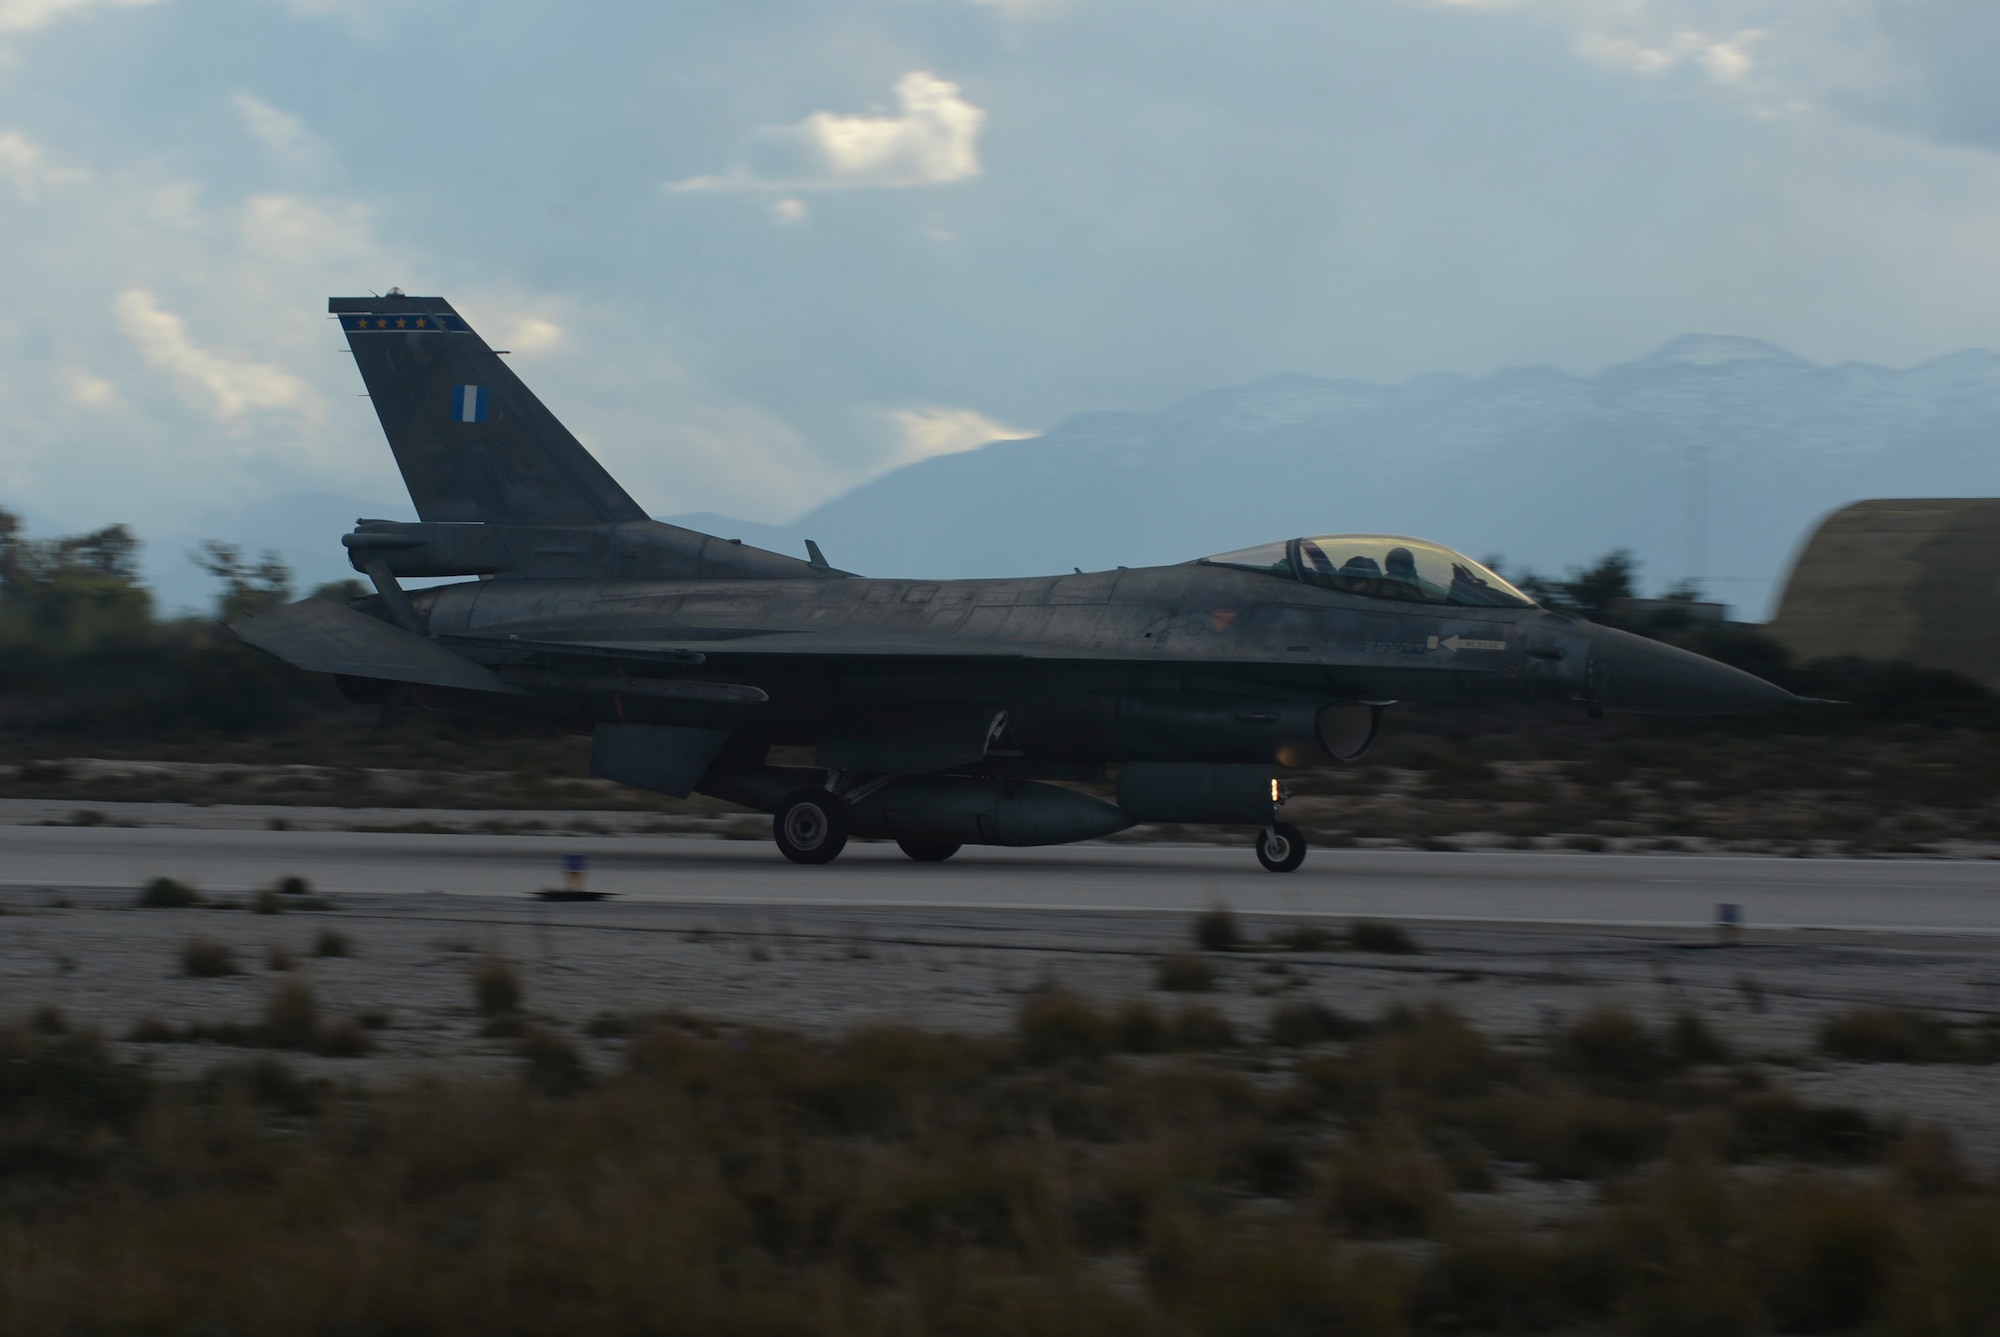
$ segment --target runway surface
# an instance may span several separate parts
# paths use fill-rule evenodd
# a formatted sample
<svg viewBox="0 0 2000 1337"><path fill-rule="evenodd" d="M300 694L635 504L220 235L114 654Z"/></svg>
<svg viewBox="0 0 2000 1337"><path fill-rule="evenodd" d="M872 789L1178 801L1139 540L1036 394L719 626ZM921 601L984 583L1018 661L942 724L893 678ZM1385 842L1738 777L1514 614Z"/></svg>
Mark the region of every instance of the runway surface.
<svg viewBox="0 0 2000 1337"><path fill-rule="evenodd" d="M914 864L890 844L852 844L834 865L792 866L769 843L662 836L615 838L0 826L0 890L23 893L137 888L151 876L170 875L210 892L239 893L296 873L324 893L521 895L559 884L564 854L588 856L590 888L641 903L1182 912L1222 902L1245 914L1672 928L1711 924L1721 903L1738 904L1749 927L2000 935L2000 861L1854 860L1523 852L1312 851L1304 867L1288 876L1263 872L1247 847L1097 845L1028 850L969 848L944 865Z"/></svg>

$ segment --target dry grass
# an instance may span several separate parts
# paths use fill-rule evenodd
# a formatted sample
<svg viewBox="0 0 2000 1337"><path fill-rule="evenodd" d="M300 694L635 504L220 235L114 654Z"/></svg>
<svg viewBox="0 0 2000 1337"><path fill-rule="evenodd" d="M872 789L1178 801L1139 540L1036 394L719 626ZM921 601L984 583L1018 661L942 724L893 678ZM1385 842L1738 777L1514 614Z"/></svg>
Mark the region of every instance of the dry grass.
<svg viewBox="0 0 2000 1337"><path fill-rule="evenodd" d="M1370 953L1398 955L1420 954L1422 949L1413 937L1398 925L1380 920L1364 919L1355 921L1349 928L1348 941L1354 950Z"/></svg>
<svg viewBox="0 0 2000 1337"><path fill-rule="evenodd" d="M188 908L202 904L202 896L193 887L168 877L160 876L152 879L143 886L135 904L141 908Z"/></svg>
<svg viewBox="0 0 2000 1337"><path fill-rule="evenodd" d="M428 1082L370 1092L307 1079L273 1058L227 1063L197 1082L164 1082L65 1024L0 1028L0 1331L29 1337L80 1332L492 1332L1217 1334L1987 1332L2000 1325L2000 1192L1968 1173L1949 1137L1930 1127L1894 1132L1701 1062L1670 1026L1654 1031L1613 1013L1591 1014L1543 1042L1497 1045L1437 1002L1392 1009L1306 1053L1237 1049L1205 1003L1167 1015L1142 998L1111 1006L1049 988L1023 997L1012 1036L984 1038L876 1026L829 1038L687 1018L620 1018L593 1031L624 1039L616 1070L596 1071L566 1036L538 1023L523 1026L519 1083ZM1562 1216L1531 1218L1463 1192L1496 1188L1495 1165L1602 1181ZM324 1035L315 1005L284 980L262 1025ZM1606 1057L1619 1038L1648 1051L1643 1063ZM1791 1169L1744 1171L1735 1160L1776 1158Z"/></svg>
<svg viewBox="0 0 2000 1337"><path fill-rule="evenodd" d="M1312 1000L1294 999L1277 1004L1272 1010L1267 1029L1270 1041L1275 1045L1293 1047L1355 1038L1365 1028L1330 1006Z"/></svg>
<svg viewBox="0 0 2000 1337"><path fill-rule="evenodd" d="M1863 1005L1852 1007L1823 1020L1817 1034L1819 1049L1835 1057L1865 1062L1937 1063L1991 1061L1994 1055L1990 1046L1963 1035L1943 1018L1931 1012L1911 1008Z"/></svg>
<svg viewBox="0 0 2000 1337"><path fill-rule="evenodd" d="M183 975L200 978L218 978L240 973L233 950L229 945L214 939L197 936L185 941L178 952Z"/></svg>
<svg viewBox="0 0 2000 1337"><path fill-rule="evenodd" d="M1270 945L1286 950L1301 952L1320 952L1337 950L1345 945L1341 936L1325 926L1313 924L1302 924L1273 934L1269 940Z"/></svg>
<svg viewBox="0 0 2000 1337"><path fill-rule="evenodd" d="M1162 957L1157 964L1155 983L1158 989L1169 992L1208 992L1216 986L1219 972L1212 963L1198 954L1186 952L1175 952Z"/></svg>
<svg viewBox="0 0 2000 1337"><path fill-rule="evenodd" d="M475 1005L480 1013L490 1019L512 1018L520 1012L526 994L518 973L511 962L504 957L490 953L481 957L471 974Z"/></svg>
<svg viewBox="0 0 2000 1337"><path fill-rule="evenodd" d="M1196 916L1192 929L1193 941L1201 950L1213 952L1232 951L1244 946L1244 939L1236 914L1226 906L1216 905Z"/></svg>

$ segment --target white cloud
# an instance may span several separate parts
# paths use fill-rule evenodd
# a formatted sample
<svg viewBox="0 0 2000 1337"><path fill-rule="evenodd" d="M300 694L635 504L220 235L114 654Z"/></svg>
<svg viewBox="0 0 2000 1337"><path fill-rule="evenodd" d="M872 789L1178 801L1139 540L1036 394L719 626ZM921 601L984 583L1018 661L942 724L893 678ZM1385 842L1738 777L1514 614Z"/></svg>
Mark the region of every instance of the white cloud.
<svg viewBox="0 0 2000 1337"><path fill-rule="evenodd" d="M1780 19L1799 9L1798 0L1423 0L1440 8L1484 11L1516 10L1568 29L1576 52L1595 63L1651 78L1683 68L1699 69L1717 84L1743 84L1757 69L1750 46L1769 35L1765 28L1743 25L1744 16L1759 15Z"/></svg>
<svg viewBox="0 0 2000 1337"><path fill-rule="evenodd" d="M177 378L219 421L234 421L253 411L278 411L310 415L321 406L319 398L303 380L276 366L218 353L194 343L182 318L164 309L150 290L139 286L120 293L113 306L120 329L130 339L149 364Z"/></svg>
<svg viewBox="0 0 2000 1337"><path fill-rule="evenodd" d="M1068 7L1070 0L969 0L976 6L997 11L1011 18L1024 18L1052 12Z"/></svg>
<svg viewBox="0 0 2000 1337"><path fill-rule="evenodd" d="M896 432L896 465L937 456L965 452L996 441L1028 438L1037 433L1008 426L973 410L932 405L892 410L889 416Z"/></svg>
<svg viewBox="0 0 2000 1337"><path fill-rule="evenodd" d="M118 396L115 387L107 380L78 368L70 368L63 373L64 386L72 403L82 407L97 407L111 403Z"/></svg>
<svg viewBox="0 0 2000 1337"><path fill-rule="evenodd" d="M260 142L278 165L290 170L311 172L323 166L327 155L325 145L297 118L274 107L246 91L237 91L231 100L247 131Z"/></svg>
<svg viewBox="0 0 2000 1337"><path fill-rule="evenodd" d="M736 165L726 174L694 177L671 184L673 189L685 191L748 189L805 190L853 187L901 187L950 183L979 176L981 169L976 146L987 113L963 98L957 85L920 69L904 75L895 85L896 111L851 115L818 110L796 124L760 129L748 139Z"/></svg>
<svg viewBox="0 0 2000 1337"><path fill-rule="evenodd" d="M49 166L47 151L26 136L16 131L0 132L0 175L10 177L21 200L32 203L37 200L45 186L84 180L88 175L80 170Z"/></svg>
<svg viewBox="0 0 2000 1337"><path fill-rule="evenodd" d="M0 33L25 31L41 27L69 15L100 8L129 8L155 3L157 0L0 0Z"/></svg>
<svg viewBox="0 0 2000 1337"><path fill-rule="evenodd" d="M1754 63L1748 49L1751 43L1766 35L1759 29L1743 29L1727 39L1714 38L1695 29L1683 27L1675 29L1662 40L1651 41L1607 31L1586 31L1575 39L1579 53L1599 63L1645 75L1660 75L1683 65L1699 66L1717 83L1742 83L1753 71Z"/></svg>
<svg viewBox="0 0 2000 1337"><path fill-rule="evenodd" d="M805 202L795 197L788 197L777 201L772 206L771 210L774 220L782 224L793 225L803 223L808 218L809 212Z"/></svg>
<svg viewBox="0 0 2000 1337"><path fill-rule="evenodd" d="M496 327L500 332L499 338L511 354L528 357L549 352L561 345L566 336L562 326L551 320L531 315L520 315L506 318Z"/></svg>
<svg viewBox="0 0 2000 1337"><path fill-rule="evenodd" d="M235 223L245 254L278 266L337 266L364 263L374 258L369 211L358 205L322 202L291 194L255 195L244 202ZM172 201L166 207L185 208L179 201Z"/></svg>

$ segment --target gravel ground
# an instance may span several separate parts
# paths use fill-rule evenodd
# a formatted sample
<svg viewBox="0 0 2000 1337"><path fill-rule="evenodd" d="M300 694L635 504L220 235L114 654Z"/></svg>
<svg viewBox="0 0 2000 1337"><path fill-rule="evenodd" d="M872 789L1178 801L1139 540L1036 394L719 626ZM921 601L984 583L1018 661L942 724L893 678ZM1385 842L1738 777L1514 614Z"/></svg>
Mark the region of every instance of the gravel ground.
<svg viewBox="0 0 2000 1337"><path fill-rule="evenodd" d="M1152 991L1159 956L1191 945L1186 915L1053 911L715 908L611 902L563 904L458 895L341 897L337 908L259 915L242 908L136 909L129 893L13 894L0 915L0 1014L19 1015L48 1004L120 1038L145 1016L177 1025L252 1022L282 973L267 965L274 946L290 952L329 1021L375 1009L389 1013L372 1055L354 1060L293 1056L305 1070L372 1083L443 1071L504 1073L515 1065L511 1040L483 1035L470 978L483 955L507 956L521 973L531 1014L576 1036L602 1065L615 1061L616 1041L587 1039L585 1025L599 1013L689 1012L826 1031L879 1020L977 1032L1007 1028L1022 993L1054 981L1109 1000ZM1812 1033L1822 1016L1858 1002L1922 1005L1966 1021L2000 1014L2000 943L1808 933L1758 935L1726 947L1689 933L1424 925L1419 956L1249 951L1211 956L1221 971L1218 989L1203 996L1248 1036L1259 1035L1276 1000L1309 997L1362 1017L1398 1001L1442 996L1498 1038L1533 1036L1602 1004L1615 1002L1659 1020L1686 1006L1706 1014L1733 1043L1809 1096L1942 1123L1956 1131L1973 1160L2000 1169L2000 1066L1851 1065L1815 1056ZM168 1071L195 1073L243 1052L213 1044L130 1044ZM196 936L230 945L241 974L191 978L180 969L181 946ZM348 937L352 956L314 957L316 938L330 927Z"/></svg>

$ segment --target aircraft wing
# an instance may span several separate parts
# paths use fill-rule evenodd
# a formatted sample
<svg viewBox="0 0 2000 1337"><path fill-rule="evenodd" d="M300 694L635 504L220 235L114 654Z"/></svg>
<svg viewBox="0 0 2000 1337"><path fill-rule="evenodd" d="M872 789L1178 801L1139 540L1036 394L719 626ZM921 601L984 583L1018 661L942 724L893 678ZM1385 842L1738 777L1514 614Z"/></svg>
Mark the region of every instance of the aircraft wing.
<svg viewBox="0 0 2000 1337"><path fill-rule="evenodd" d="M319 672L487 692L520 695L524 691L505 682L486 667L422 637L329 600L310 598L231 624L230 630L246 643L298 667Z"/></svg>

